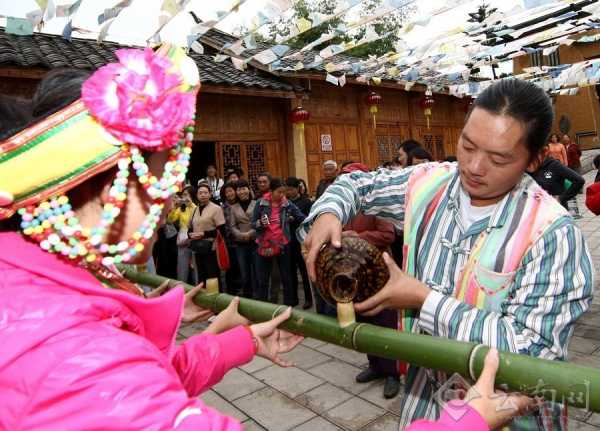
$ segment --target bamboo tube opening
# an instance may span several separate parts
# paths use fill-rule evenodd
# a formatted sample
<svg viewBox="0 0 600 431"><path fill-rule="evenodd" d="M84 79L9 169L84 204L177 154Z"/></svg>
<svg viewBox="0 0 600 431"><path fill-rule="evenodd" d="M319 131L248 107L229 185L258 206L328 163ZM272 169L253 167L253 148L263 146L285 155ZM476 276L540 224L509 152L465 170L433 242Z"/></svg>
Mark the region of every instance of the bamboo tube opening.
<svg viewBox="0 0 600 431"><path fill-rule="evenodd" d="M334 276L331 282L330 292L333 298L338 302L347 302L355 297L358 289L358 284L356 279L349 274L345 273L341 273Z"/></svg>

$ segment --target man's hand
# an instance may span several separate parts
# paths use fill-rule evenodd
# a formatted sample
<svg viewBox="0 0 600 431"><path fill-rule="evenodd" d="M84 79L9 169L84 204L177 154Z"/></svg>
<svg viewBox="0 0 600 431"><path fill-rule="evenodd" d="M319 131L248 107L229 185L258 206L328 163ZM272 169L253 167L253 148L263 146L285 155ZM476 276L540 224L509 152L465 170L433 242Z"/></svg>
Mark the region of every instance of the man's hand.
<svg viewBox="0 0 600 431"><path fill-rule="evenodd" d="M492 430L498 429L502 426L506 424L515 417L532 410L535 406L536 400L523 395L515 394L505 394L501 392L496 392L494 388L495 379L499 364L499 358L497 349L491 349L486 356L483 370L477 382L467 395L467 399L470 399L469 405L477 411L484 419Z"/></svg>
<svg viewBox="0 0 600 431"><path fill-rule="evenodd" d="M402 271L398 267L388 253L383 253L383 257L390 274L390 278L384 287L376 294L370 298L360 303L355 304L355 309L357 313L367 316L373 316L385 309L420 309L431 290L428 286L416 279L407 275Z"/></svg>
<svg viewBox="0 0 600 431"><path fill-rule="evenodd" d="M304 337L276 328L291 316L293 307L289 307L286 311L269 321L249 326L258 343L258 349L257 354L260 356L270 360L279 366L286 367L292 366L293 364L280 358L280 353L285 353L290 351L298 345L304 338Z"/></svg>
<svg viewBox="0 0 600 431"><path fill-rule="evenodd" d="M305 239L304 244L308 252L306 259L307 268L310 279L314 282L316 279L315 264L318 253L323 245L330 242L335 248L341 248L342 225L337 216L331 213L325 213L317 217Z"/></svg>
<svg viewBox="0 0 600 431"><path fill-rule="evenodd" d="M220 312L212 322L205 332L216 334L221 333L240 325L248 325L250 321L238 313L238 309L240 298L236 296L230 303L227 308Z"/></svg>

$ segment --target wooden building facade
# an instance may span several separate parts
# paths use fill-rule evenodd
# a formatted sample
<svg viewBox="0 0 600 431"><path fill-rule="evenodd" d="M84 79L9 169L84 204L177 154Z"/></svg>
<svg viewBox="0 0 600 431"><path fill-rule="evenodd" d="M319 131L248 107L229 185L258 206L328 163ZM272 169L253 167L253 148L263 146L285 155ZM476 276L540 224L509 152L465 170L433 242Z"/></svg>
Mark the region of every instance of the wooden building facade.
<svg viewBox="0 0 600 431"><path fill-rule="evenodd" d="M221 174L227 166L239 166L253 183L260 172L267 171L276 176L297 175L306 179L311 190L315 189L321 175L321 165L325 160L334 159L340 163L347 160L360 161L373 168L395 157L400 142L409 138L418 139L438 160L454 153L466 111L464 101L450 96L434 94L435 103L429 129L419 103L424 93L417 91L406 91L398 86L390 84L374 87L351 82L342 88L324 82L325 75L313 74L310 78L301 76L277 76L252 68L241 72L228 63L215 63L210 56L192 54L200 69L202 88L198 99L197 122L190 174L190 180L194 182L203 177L207 164L215 164ZM37 34L30 36L9 35L0 30L0 93L28 97L32 95L38 82L50 69L70 67L92 70L114 60L114 52L120 46L108 43L100 45L88 40L75 40L68 42L59 37ZM299 148L290 120L291 110L300 105L310 112L310 118L305 125L303 147ZM365 97L373 89L383 97L376 118L375 128Z"/></svg>
<svg viewBox="0 0 600 431"><path fill-rule="evenodd" d="M302 102L302 106L310 112L310 118L305 127L307 179L311 187L315 187L321 175L321 164L328 159L336 160L339 164L347 160L360 161L373 168L378 166L396 156L398 147L402 141L411 138L420 141L436 160L456 153L456 146L466 113L464 101L453 97L438 94L434 95L435 103L429 129L420 104L423 93L416 91L407 92L402 89L356 85L351 84L341 88L319 81L312 83L307 99ZM366 102L366 98L370 90L375 90L383 99L378 108L375 124ZM331 139L331 147L324 146L329 140L328 135Z"/></svg>

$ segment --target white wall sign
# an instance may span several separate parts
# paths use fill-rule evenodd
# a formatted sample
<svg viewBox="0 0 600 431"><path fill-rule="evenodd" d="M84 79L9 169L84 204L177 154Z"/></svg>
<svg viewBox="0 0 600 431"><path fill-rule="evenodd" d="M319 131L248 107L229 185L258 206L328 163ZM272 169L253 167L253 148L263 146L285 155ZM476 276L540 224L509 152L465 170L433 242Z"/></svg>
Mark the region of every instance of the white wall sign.
<svg viewBox="0 0 600 431"><path fill-rule="evenodd" d="M326 152L333 152L332 139L330 134L322 134L320 137L321 147L321 151Z"/></svg>

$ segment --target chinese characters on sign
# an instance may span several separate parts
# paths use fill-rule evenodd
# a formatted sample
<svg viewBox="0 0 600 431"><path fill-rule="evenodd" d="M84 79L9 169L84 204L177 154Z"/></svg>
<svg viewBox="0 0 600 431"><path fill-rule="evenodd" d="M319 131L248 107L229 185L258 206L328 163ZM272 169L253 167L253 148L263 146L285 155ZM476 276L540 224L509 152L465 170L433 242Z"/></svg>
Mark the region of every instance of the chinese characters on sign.
<svg viewBox="0 0 600 431"><path fill-rule="evenodd" d="M321 147L321 151L326 152L333 152L332 139L330 134L322 134L320 137Z"/></svg>

